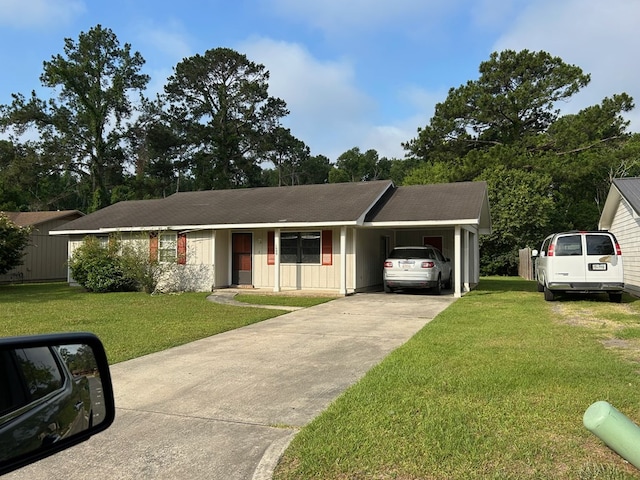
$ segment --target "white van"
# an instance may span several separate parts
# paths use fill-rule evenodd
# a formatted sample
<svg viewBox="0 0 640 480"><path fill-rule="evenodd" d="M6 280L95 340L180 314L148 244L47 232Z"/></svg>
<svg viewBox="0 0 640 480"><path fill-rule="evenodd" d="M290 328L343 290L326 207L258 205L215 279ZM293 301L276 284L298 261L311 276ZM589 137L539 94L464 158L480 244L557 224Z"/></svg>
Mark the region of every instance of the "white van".
<svg viewBox="0 0 640 480"><path fill-rule="evenodd" d="M570 231L550 235L544 240L539 253L536 249L532 253L535 258L535 274L538 285L538 291L543 292L545 300L550 301L554 300L556 294L568 292L586 293L597 292L607 292L611 302L620 302L624 288L622 255L619 244L612 233L605 231Z"/></svg>

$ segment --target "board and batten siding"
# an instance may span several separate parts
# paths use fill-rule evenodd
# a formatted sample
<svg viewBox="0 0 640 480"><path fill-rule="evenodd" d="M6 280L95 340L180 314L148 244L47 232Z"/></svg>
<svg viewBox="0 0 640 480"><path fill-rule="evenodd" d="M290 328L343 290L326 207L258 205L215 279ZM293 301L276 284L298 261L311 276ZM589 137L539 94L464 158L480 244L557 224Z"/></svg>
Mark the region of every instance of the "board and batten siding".
<svg viewBox="0 0 640 480"><path fill-rule="evenodd" d="M209 230L186 232L186 261L185 265L168 264L162 269L157 288L161 291L210 291L214 285L214 265L212 261L213 252L214 232ZM130 233L120 233L121 242L137 249L144 255L150 253L150 232L134 232ZM69 239L69 259L73 256L74 252L83 242L85 235L78 235ZM68 271L68 280L71 285L78 285Z"/></svg>
<svg viewBox="0 0 640 480"><path fill-rule="evenodd" d="M312 264L280 264L280 287L284 289L329 290L336 290L340 288L340 278L342 255L340 255L340 228L326 229L313 230L332 230L332 260L331 265ZM272 288L275 284L275 265L268 265L268 230L253 231L253 283L256 288ZM348 266L352 264L354 256L352 244L353 234L350 228L347 237L347 288L353 290L353 269Z"/></svg>
<svg viewBox="0 0 640 480"><path fill-rule="evenodd" d="M621 199L614 217L610 230L616 237L622 250L625 288L628 292L636 296L640 296L640 220L628 203L623 199Z"/></svg>

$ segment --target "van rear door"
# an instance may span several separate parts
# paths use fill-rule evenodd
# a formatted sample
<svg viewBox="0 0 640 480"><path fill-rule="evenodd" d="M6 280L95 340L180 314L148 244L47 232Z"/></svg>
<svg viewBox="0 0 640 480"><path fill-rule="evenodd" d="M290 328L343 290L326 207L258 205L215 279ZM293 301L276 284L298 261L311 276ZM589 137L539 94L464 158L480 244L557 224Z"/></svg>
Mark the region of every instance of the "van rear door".
<svg viewBox="0 0 640 480"><path fill-rule="evenodd" d="M558 236L553 247L553 256L555 259L547 264L549 278L547 280L549 284L565 284L569 283L573 284L586 282L586 265L583 256L583 248L582 235L578 233Z"/></svg>
<svg viewBox="0 0 640 480"><path fill-rule="evenodd" d="M611 235L602 233L588 233L584 235L585 239L586 262L586 281L590 283L611 283L622 282L623 275L622 266L622 259L616 246L614 238Z"/></svg>

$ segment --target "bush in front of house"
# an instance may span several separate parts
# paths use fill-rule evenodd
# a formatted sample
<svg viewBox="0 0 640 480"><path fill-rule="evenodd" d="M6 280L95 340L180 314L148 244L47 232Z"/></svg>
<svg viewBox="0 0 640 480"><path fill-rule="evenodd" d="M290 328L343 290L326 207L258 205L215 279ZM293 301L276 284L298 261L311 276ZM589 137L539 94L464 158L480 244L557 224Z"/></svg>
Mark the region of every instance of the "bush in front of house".
<svg viewBox="0 0 640 480"><path fill-rule="evenodd" d="M127 264L120 253L120 241L111 237L105 246L96 237L87 237L80 246L74 252L69 264L72 277L83 287L89 291L100 293L122 291L135 291L140 289L139 282L126 266Z"/></svg>

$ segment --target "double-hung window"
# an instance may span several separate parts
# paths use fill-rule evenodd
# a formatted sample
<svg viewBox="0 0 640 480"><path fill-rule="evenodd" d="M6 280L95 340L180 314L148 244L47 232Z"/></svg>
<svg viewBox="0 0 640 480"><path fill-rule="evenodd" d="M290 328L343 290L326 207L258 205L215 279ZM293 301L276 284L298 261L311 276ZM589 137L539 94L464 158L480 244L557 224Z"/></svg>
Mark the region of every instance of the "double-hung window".
<svg viewBox="0 0 640 480"><path fill-rule="evenodd" d="M186 264L187 248L187 242L186 233L166 232L154 233L150 234L150 257L151 261L158 261L162 263L171 263Z"/></svg>
<svg viewBox="0 0 640 480"><path fill-rule="evenodd" d="M164 263L173 263L176 261L177 253L177 234L174 232L162 232L159 234L158 249L158 258L159 262Z"/></svg>
<svg viewBox="0 0 640 480"><path fill-rule="evenodd" d="M281 263L293 263L298 264L302 263L319 264L321 253L321 231L314 232L283 232L281 235Z"/></svg>
<svg viewBox="0 0 640 480"><path fill-rule="evenodd" d="M316 264L325 266L329 266L333 264L332 241L333 236L331 230L326 230L322 231L305 231L299 232L283 231L280 235L280 262L284 264ZM274 239L274 231L268 232L267 264L271 265L275 264L275 257L276 247Z"/></svg>

